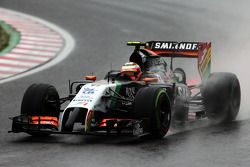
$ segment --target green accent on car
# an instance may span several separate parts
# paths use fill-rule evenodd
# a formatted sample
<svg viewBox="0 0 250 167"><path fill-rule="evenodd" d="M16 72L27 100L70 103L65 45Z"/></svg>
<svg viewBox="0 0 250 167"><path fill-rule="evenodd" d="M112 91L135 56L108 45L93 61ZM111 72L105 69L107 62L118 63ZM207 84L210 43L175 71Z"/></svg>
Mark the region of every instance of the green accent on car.
<svg viewBox="0 0 250 167"><path fill-rule="evenodd" d="M116 85L115 92L119 94L121 89L122 85L120 82L116 81ZM115 108L117 102L115 101L117 100L112 100L111 102L111 106L110 104L111 108ZM118 95L114 94L115 97Z"/></svg>
<svg viewBox="0 0 250 167"><path fill-rule="evenodd" d="M203 77L203 81L206 81L208 78L211 72L211 63L210 61L207 67L203 73L202 75Z"/></svg>
<svg viewBox="0 0 250 167"><path fill-rule="evenodd" d="M4 22L0 20L0 27L9 35L9 39L6 47L1 50L0 52L0 56L4 55L8 53L13 49L17 46L16 45L20 42L20 32L18 32L15 28L14 29L11 25L7 24Z"/></svg>
<svg viewBox="0 0 250 167"><path fill-rule="evenodd" d="M211 72L211 48L209 48L205 56L204 60L200 65L199 63L198 68L202 81L202 82L206 82L206 81L208 78Z"/></svg>
<svg viewBox="0 0 250 167"><path fill-rule="evenodd" d="M155 108L157 108L157 105L160 95L163 93L167 95L165 91L164 90L160 90L157 95L156 97L155 104ZM160 121L160 118L158 113L156 112L155 111L156 116L157 128L160 129L160 125L161 127L160 123L161 125Z"/></svg>
<svg viewBox="0 0 250 167"><path fill-rule="evenodd" d="M163 90L159 91L159 92L156 97L155 106L156 107L157 107L157 103L161 94L162 93L166 94L167 93Z"/></svg>

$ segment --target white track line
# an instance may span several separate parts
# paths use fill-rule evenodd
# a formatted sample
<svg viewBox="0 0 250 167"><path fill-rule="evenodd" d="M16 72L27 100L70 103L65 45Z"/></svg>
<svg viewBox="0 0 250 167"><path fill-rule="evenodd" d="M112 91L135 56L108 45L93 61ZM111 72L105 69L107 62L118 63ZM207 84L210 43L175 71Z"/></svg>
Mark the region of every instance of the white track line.
<svg viewBox="0 0 250 167"><path fill-rule="evenodd" d="M14 48L12 52L26 55L32 55L37 56L35 55L40 56L51 56L52 57L56 55L56 53L52 52L42 52L31 50L26 50Z"/></svg>
<svg viewBox="0 0 250 167"><path fill-rule="evenodd" d="M16 24L10 24L12 25L18 29L30 29L38 31L51 31L51 29L45 27L41 27L37 25L37 26L24 25Z"/></svg>
<svg viewBox="0 0 250 167"><path fill-rule="evenodd" d="M50 42L55 43L53 42L59 43L63 41L62 39L52 39L37 37L23 36L22 35L21 40L29 40L36 41L47 42L45 43L49 42L52 43Z"/></svg>
<svg viewBox="0 0 250 167"><path fill-rule="evenodd" d="M61 43L53 43L39 42L26 40L22 40L21 42L20 40L20 44L28 44L41 46L45 46L56 47L60 48L62 45Z"/></svg>
<svg viewBox="0 0 250 167"><path fill-rule="evenodd" d="M8 67L2 66L0 67L0 71L11 72L15 73L19 73L24 71L28 69L24 68L16 67L10 67L12 66Z"/></svg>
<svg viewBox="0 0 250 167"><path fill-rule="evenodd" d="M6 78L12 76L12 74L1 74L1 71L0 74L0 78Z"/></svg>
<svg viewBox="0 0 250 167"><path fill-rule="evenodd" d="M29 36L42 37L50 38L57 39L55 38L60 38L60 36L55 34L55 35L41 34L40 32L39 34L35 33L31 33L21 32L22 35Z"/></svg>
<svg viewBox="0 0 250 167"><path fill-rule="evenodd" d="M4 57L18 59L28 60L41 61L42 62L47 61L51 58L45 57L38 57L30 56L22 55L12 54L8 54Z"/></svg>
<svg viewBox="0 0 250 167"><path fill-rule="evenodd" d="M10 60L4 59L0 59L0 65L2 63L11 65L24 66L29 67L33 67L40 64L40 63L25 62L20 61L16 60Z"/></svg>
<svg viewBox="0 0 250 167"><path fill-rule="evenodd" d="M18 43L17 48L30 49L38 50L53 51L58 51L61 49L57 47L42 46L36 45L19 44Z"/></svg>

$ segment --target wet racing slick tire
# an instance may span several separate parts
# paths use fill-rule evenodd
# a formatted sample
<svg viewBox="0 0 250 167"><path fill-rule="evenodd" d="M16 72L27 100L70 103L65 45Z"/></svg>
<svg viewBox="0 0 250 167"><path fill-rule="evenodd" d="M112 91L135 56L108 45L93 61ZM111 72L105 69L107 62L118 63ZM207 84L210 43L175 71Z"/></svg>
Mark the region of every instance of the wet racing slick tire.
<svg viewBox="0 0 250 167"><path fill-rule="evenodd" d="M59 94L58 93L54 86L52 86L48 84L32 84L26 91L23 98L21 106L21 115L34 116L51 116L59 118L60 108ZM47 136L50 134L40 133L35 133L31 132L33 133L28 133L34 136Z"/></svg>
<svg viewBox="0 0 250 167"><path fill-rule="evenodd" d="M204 102L206 110L207 115L209 119L216 122L217 123L222 123L229 122L236 119L234 118L236 118L239 111L241 99L241 93L240 84L238 79L236 75L231 73L224 73L220 72L222 73L212 73L207 80L204 87L203 86L202 94L204 98Z"/></svg>
<svg viewBox="0 0 250 167"><path fill-rule="evenodd" d="M149 118L149 131L151 136L155 138L163 138L166 134L168 132L171 120L171 106L169 97L165 90L161 88L157 87L144 87L146 88L141 88L137 93L135 97L135 99L134 114L137 119L145 118Z"/></svg>

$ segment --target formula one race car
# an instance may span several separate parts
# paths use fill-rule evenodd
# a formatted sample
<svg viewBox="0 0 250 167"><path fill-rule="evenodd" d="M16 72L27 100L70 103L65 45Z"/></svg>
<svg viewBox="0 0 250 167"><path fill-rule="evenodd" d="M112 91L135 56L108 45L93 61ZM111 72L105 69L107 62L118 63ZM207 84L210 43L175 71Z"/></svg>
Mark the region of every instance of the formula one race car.
<svg viewBox="0 0 250 167"><path fill-rule="evenodd" d="M136 47L130 57L129 62L124 65L121 70L115 71L109 71L103 80L96 81L96 76L86 76L84 81L70 82L69 87L70 93L68 97L60 98L57 91L53 86L46 84L32 84L26 91L24 95L21 107L21 115L12 118L12 132L16 133L21 132L25 132L31 135L45 136L52 134L129 134L137 136L151 135L156 138L161 138L165 136L169 129L170 125L178 122L185 123L191 120L189 115L193 116L192 120L207 118L218 123L231 121L235 119L239 111L241 98L240 84L235 74L229 73L210 73L211 61L211 42L179 42L151 41L149 42L128 42L127 45ZM173 68L173 60L178 58L196 58L198 61L198 70L200 78L200 84L192 85L187 84L187 77L185 71L181 68ZM170 61L168 66L165 58ZM61 106L66 106L63 110Z"/></svg>

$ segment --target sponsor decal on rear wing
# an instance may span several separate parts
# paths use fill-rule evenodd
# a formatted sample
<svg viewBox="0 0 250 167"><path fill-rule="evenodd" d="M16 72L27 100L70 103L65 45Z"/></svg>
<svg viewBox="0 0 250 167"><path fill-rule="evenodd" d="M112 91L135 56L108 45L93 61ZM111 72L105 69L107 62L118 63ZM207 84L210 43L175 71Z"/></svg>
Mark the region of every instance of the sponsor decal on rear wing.
<svg viewBox="0 0 250 167"><path fill-rule="evenodd" d="M153 55L157 55L162 57L183 58L197 58L198 65L198 69L201 77L203 81L207 79L210 73L211 69L211 42L183 42L163 41L150 41L145 43L144 48L151 51L155 54L151 54Z"/></svg>
<svg viewBox="0 0 250 167"><path fill-rule="evenodd" d="M199 43L193 42L183 42L177 43L179 42L169 42L157 41L153 41L151 42L147 42L147 47L148 47L152 50L160 50L164 51L165 50L169 50L173 51L175 50L179 51L177 50L188 51L198 51L198 47Z"/></svg>

